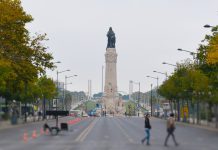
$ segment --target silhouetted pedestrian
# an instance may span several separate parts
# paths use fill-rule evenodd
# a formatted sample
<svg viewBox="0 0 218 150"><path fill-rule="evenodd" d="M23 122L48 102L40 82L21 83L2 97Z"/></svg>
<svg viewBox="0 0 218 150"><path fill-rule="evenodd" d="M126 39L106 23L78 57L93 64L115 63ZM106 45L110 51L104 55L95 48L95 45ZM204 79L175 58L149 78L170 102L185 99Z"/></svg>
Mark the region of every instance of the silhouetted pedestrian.
<svg viewBox="0 0 218 150"><path fill-rule="evenodd" d="M178 146L178 142L177 144L174 134L175 129L175 125L174 114L172 113L171 112L170 116L167 121L167 133L168 133L166 138L165 141L164 145L167 146L168 146L167 143L170 136L171 135L176 146Z"/></svg>
<svg viewBox="0 0 218 150"><path fill-rule="evenodd" d="M146 114L145 117L144 128L145 126L145 135L146 133L145 137L141 140L142 145L146 139L147 141L147 145L150 145L150 133L151 127L149 118L150 118L149 114Z"/></svg>

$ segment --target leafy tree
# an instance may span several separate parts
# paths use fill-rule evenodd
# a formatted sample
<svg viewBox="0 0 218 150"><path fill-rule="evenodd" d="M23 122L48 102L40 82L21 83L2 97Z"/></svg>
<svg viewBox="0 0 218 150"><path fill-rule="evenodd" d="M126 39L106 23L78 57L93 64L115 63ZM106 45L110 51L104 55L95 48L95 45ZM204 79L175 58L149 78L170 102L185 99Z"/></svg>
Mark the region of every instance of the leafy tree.
<svg viewBox="0 0 218 150"><path fill-rule="evenodd" d="M47 76L43 76L41 77L40 77L37 84L40 92L41 92L40 98L44 98L50 100L54 98L57 93L56 88L56 86L52 79L45 77Z"/></svg>
<svg viewBox="0 0 218 150"><path fill-rule="evenodd" d="M195 65L190 63L189 61L184 62L186 63L180 64L179 64L175 71L173 75L160 86L159 91L160 94L170 100L176 100L177 102L178 110L178 114L180 114L180 100L183 106L184 99L188 102L195 103L199 104L200 100L203 102L208 102L208 96L209 82L208 78L202 71L195 67ZM180 115L178 115L178 120L180 120ZM199 108L197 113L198 115L199 113ZM200 96L201 93L201 98Z"/></svg>
<svg viewBox="0 0 218 150"><path fill-rule="evenodd" d="M2 96L6 97L6 99L11 100L15 98L18 100L24 99L23 95L28 94L28 88L30 90L32 86L34 86L39 74L45 74L46 68L53 69L55 65L51 62L53 58L51 54L46 52L47 48L43 45L43 41L46 41L46 34L41 35L39 34L33 37L30 37L30 33L25 27L25 25L33 20L32 16L26 13L22 8L20 0L0 0L0 11L1 9L0 18L0 67L1 73L0 82L2 83L0 87L0 91Z"/></svg>
<svg viewBox="0 0 218 150"><path fill-rule="evenodd" d="M217 30L218 32L218 26L214 27L213 27L211 31L212 31L212 35L206 35L204 40L202 41L206 41L206 44L204 46L203 44L199 46L197 58L201 63L197 64L199 65L199 69L208 77L209 81L209 87L208 92L211 94L207 97L209 98L209 104L211 104L211 105L218 102L217 100L218 82L218 35Z"/></svg>

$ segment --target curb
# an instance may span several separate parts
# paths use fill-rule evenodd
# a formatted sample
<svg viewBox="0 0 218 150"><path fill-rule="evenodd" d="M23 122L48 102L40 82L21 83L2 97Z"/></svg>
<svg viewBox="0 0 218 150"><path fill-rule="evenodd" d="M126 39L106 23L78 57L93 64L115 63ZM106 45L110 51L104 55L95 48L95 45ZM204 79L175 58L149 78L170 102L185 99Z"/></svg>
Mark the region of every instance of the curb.
<svg viewBox="0 0 218 150"><path fill-rule="evenodd" d="M23 122L25 123L22 122L15 125L13 125L9 122L11 121L4 121L4 123L0 123L0 131L5 129L9 129L16 128L31 124L40 123L45 122L43 121L48 121L49 120L50 121L54 119L46 119L48 120L43 120L32 122L34 121L26 122L27 123Z"/></svg>
<svg viewBox="0 0 218 150"><path fill-rule="evenodd" d="M218 128L216 128L205 126L193 124L181 122L176 121L175 123L178 125L187 126L191 127L196 128L202 129L210 131L218 132ZM153 119L157 119L161 120L166 121L166 120L154 117L153 118Z"/></svg>

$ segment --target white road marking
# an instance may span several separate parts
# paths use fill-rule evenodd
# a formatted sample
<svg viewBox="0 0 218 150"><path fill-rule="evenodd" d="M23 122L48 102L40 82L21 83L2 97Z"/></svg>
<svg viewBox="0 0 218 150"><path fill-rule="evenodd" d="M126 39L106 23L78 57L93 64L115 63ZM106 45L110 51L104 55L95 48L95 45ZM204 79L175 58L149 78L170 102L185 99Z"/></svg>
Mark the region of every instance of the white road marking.
<svg viewBox="0 0 218 150"><path fill-rule="evenodd" d="M80 142L84 141L84 140L93 128L96 123L99 119L95 119L97 120L93 120L95 121L91 123L80 135L76 138L75 142Z"/></svg>
<svg viewBox="0 0 218 150"><path fill-rule="evenodd" d="M121 126L120 123L117 122L119 122L117 118L117 121L114 121L117 123L115 123L121 131L126 137L130 143L134 143L133 139L131 138L130 137Z"/></svg>

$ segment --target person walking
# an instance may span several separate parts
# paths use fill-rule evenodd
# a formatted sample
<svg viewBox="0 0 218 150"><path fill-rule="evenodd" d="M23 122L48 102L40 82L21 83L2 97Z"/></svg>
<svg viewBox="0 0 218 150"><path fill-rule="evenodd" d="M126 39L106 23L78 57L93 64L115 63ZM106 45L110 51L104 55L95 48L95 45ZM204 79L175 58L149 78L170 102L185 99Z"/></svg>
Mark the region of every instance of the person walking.
<svg viewBox="0 0 218 150"><path fill-rule="evenodd" d="M145 144L150 145L150 129L151 131L150 119L148 118L150 118L149 114L147 114L145 115L145 119L144 126L146 135L145 136L141 141L141 142L143 145L146 139L147 141L147 143Z"/></svg>
<svg viewBox="0 0 218 150"><path fill-rule="evenodd" d="M177 144L174 134L175 128L175 124L174 115L175 114L171 113L170 116L167 121L167 133L168 133L165 140L164 146L168 146L167 143L170 136L172 136L173 140L175 144L175 146L178 146L178 142Z"/></svg>

